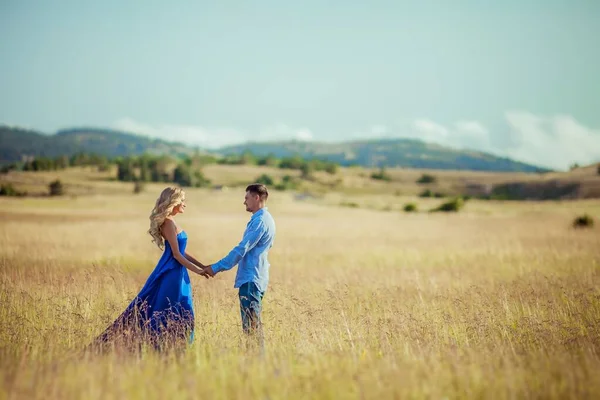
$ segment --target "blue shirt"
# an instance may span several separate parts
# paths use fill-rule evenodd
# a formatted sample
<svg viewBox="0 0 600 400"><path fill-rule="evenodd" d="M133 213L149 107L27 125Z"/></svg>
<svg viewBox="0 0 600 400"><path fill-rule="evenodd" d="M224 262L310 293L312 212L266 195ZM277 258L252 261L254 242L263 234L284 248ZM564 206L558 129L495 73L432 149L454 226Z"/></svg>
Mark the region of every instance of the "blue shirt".
<svg viewBox="0 0 600 400"><path fill-rule="evenodd" d="M272 246L274 241L276 229L274 219L268 211L268 207L264 207L252 215L247 225L242 239L238 245L230 251L228 255L216 263L212 265L212 269L215 273L231 269L239 263L234 286L238 288L245 283L253 282L257 285L258 289L264 292L267 287L269 279L269 272L268 251Z"/></svg>

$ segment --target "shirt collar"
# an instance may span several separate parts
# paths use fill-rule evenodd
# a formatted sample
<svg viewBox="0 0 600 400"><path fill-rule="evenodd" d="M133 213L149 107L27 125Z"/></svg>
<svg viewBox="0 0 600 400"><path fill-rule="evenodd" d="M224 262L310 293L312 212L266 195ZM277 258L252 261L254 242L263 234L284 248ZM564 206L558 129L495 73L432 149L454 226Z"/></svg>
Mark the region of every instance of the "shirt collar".
<svg viewBox="0 0 600 400"><path fill-rule="evenodd" d="M266 206L262 208L252 215L252 219L253 218L257 217L264 213L264 211L266 211L269 209Z"/></svg>

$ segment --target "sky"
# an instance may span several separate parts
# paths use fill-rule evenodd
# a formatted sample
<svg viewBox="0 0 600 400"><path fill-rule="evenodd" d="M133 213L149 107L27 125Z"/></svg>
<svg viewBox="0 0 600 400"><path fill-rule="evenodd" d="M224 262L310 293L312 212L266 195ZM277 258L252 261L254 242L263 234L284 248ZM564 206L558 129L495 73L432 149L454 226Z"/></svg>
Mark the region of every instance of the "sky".
<svg viewBox="0 0 600 400"><path fill-rule="evenodd" d="M600 0L505 0L501 2L429 0L417 1L230 1L54 1L0 0L0 124L25 127L48 133L71 127L102 127L176 140L210 149L249 141L297 139L321 141L405 137L417 138L453 147L485 151L556 169L567 169L572 163L589 164L600 159Z"/></svg>

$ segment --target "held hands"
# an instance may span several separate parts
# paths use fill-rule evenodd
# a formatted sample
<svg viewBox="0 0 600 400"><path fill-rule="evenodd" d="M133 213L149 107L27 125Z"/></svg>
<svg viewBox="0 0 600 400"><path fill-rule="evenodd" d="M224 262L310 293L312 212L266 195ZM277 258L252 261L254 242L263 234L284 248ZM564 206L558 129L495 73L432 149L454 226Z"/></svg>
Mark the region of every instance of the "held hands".
<svg viewBox="0 0 600 400"><path fill-rule="evenodd" d="M210 277L214 277L216 275L212 268L212 265L205 266L204 273Z"/></svg>
<svg viewBox="0 0 600 400"><path fill-rule="evenodd" d="M203 276L207 279L208 279L215 276L215 274L211 267L211 265L206 265L208 266L203 266L203 268L199 274Z"/></svg>

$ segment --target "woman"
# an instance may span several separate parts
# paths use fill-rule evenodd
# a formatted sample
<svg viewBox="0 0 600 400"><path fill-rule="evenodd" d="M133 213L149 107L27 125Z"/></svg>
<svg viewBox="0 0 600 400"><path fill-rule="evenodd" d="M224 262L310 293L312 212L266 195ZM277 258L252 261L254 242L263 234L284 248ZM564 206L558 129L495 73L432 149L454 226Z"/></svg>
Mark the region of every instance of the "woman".
<svg viewBox="0 0 600 400"><path fill-rule="evenodd" d="M113 324L94 341L94 347L105 348L109 345L124 345L128 347L137 347L143 343L147 343L159 349L170 345L193 342L194 316L191 285L188 270L202 275L204 266L186 251L187 235L185 231L179 229L174 219L176 215L184 213L186 207L184 190L174 187L167 187L162 191L150 215L150 228L148 232L157 246L164 251L154 270L139 293Z"/></svg>

